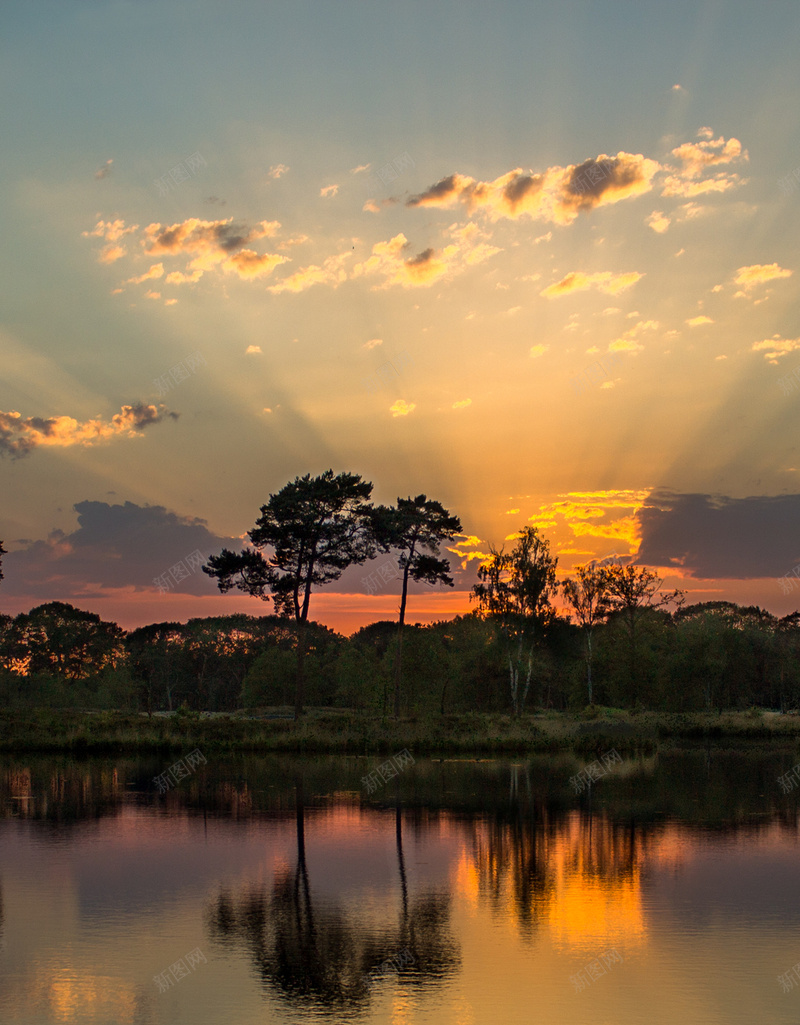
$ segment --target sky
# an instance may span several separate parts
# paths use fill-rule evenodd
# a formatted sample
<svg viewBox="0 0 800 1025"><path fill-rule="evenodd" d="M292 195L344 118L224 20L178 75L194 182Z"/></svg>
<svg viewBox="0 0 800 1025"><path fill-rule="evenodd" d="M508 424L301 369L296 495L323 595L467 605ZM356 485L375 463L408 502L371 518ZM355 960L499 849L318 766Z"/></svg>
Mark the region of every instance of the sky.
<svg viewBox="0 0 800 1025"><path fill-rule="evenodd" d="M261 2L31 2L6 9L0 39L0 227L4 240L0 281L0 536L5 546L0 612L14 614L50 600L68 601L126 626L232 612L270 613L272 604L234 592L223 596L198 567L225 546L239 549L268 497L299 475L346 470L373 482L376 503L426 493L460 518L464 532L450 548L455 588L413 587L407 619L426 623L467 611L480 559L532 524L550 540L561 579L578 564L613 556L658 569L667 588L682 587L691 601L730 600L784 615L799 607L800 566L800 329L797 242L800 219L800 7L794 2L531 2L465 3ZM313 595L310 616L344 632L397 613L399 581L385 555Z"/></svg>

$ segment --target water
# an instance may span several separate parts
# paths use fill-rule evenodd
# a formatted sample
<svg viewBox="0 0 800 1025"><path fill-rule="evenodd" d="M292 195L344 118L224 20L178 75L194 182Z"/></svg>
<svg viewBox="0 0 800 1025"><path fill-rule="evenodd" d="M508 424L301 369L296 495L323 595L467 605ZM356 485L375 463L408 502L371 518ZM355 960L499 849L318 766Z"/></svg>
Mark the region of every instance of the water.
<svg viewBox="0 0 800 1025"><path fill-rule="evenodd" d="M795 1023L800 1015L800 981L786 993L777 979L800 961L800 857L796 793L782 794L776 778L798 761L791 750L684 750L622 761L580 795L569 783L583 763L570 754L513 761L420 759L370 794L361 779L382 759L267 757L213 758L197 766L162 795L152 781L175 760L6 758L0 765L0 1022L24 1025L196 1025L359 1021L419 1025L506 1025Z"/></svg>

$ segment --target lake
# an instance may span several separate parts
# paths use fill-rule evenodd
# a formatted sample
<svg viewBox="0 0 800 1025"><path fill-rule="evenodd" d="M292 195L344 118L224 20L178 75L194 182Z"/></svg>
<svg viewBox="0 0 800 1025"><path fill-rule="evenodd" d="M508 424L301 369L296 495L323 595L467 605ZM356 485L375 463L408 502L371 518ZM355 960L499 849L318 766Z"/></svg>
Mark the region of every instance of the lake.
<svg viewBox="0 0 800 1025"><path fill-rule="evenodd" d="M577 1025L797 1023L800 1011L800 856L797 791L777 782L799 760L792 748L675 747L649 757L621 758L601 751L593 763L569 753L523 759L432 759L405 755L369 757L220 756L186 751L184 757L96 759L8 756L0 764L0 1021L5 1025L196 1025L359 1021L413 1025Z"/></svg>

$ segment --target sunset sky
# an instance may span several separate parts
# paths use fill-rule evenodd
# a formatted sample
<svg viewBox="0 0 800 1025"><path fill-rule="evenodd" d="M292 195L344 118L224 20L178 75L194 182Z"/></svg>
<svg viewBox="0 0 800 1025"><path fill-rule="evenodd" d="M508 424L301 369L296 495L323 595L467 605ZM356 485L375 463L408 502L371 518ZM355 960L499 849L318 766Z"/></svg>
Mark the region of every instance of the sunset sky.
<svg viewBox="0 0 800 1025"><path fill-rule="evenodd" d="M800 606L800 590L779 581L800 564L800 267L800 8L795 0L684 2L441 3L265 2L30 0L5 10L0 45L3 269L0 308L0 537L5 545L0 611L14 613L57 598L130 626L235 611L270 613L272 605L218 590L198 569L200 558L239 545L269 496L299 474L349 470L372 480L377 503L425 492L460 517L465 532L452 555L457 587L411 594L408 619L426 622L465 611L480 556L528 523L540 526L559 558L559 575L592 558L635 556L698 601L720 599L761 605L782 616ZM399 580L368 576L383 560L354 569L312 599L311 616L343 631L396 614Z"/></svg>

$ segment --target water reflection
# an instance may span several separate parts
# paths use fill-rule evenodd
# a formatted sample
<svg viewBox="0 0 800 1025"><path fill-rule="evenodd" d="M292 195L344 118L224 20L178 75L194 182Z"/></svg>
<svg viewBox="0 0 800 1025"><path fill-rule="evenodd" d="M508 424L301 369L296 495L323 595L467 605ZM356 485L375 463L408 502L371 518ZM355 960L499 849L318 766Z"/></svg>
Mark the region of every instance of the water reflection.
<svg viewBox="0 0 800 1025"><path fill-rule="evenodd" d="M235 895L222 889L209 909L208 920L212 937L244 944L264 983L290 1001L336 1013L361 1010L370 997L369 974L401 951L410 951L409 966L398 969L402 983L417 985L451 975L459 965L458 947L449 930L450 894L432 889L411 897L404 864L402 814L399 804L395 814L395 831L400 895L396 923L376 927L352 908L346 909L336 903L316 901L306 862L305 805L302 777L295 782L296 824L296 856L293 870L287 867L277 875L270 889L246 887Z"/></svg>
<svg viewBox="0 0 800 1025"><path fill-rule="evenodd" d="M535 986L546 1021L582 1021L595 1000L607 1000L606 1019L626 1021L627 993L641 992L665 954L673 969L669 993L658 996L668 1020L691 1020L674 995L696 986L695 965L713 974L762 958L741 976L759 991L760 1020L787 1021L775 977L796 959L794 946L800 912L786 897L798 887L797 794L781 794L776 778L797 761L794 751L700 749L626 760L584 794L575 795L568 781L582 763L571 755L488 762L422 759L380 791L367 796L360 783L369 764L358 758L236 757L209 763L164 795L152 784L165 759L119 760L13 758L0 763L0 1020L73 1023L153 1021L153 1025L222 1021L226 999L249 1009L241 1021L295 1022L299 1016L376 1019L392 1000L394 1021L522 1021ZM572 1011L569 976L609 948L625 960ZM201 947L209 963L162 997L155 994L152 977L189 950ZM729 979L713 999L727 1010L707 1021L743 1022L748 999L745 983ZM409 958L370 986L369 975L405 950ZM753 979L771 979L775 993Z"/></svg>

